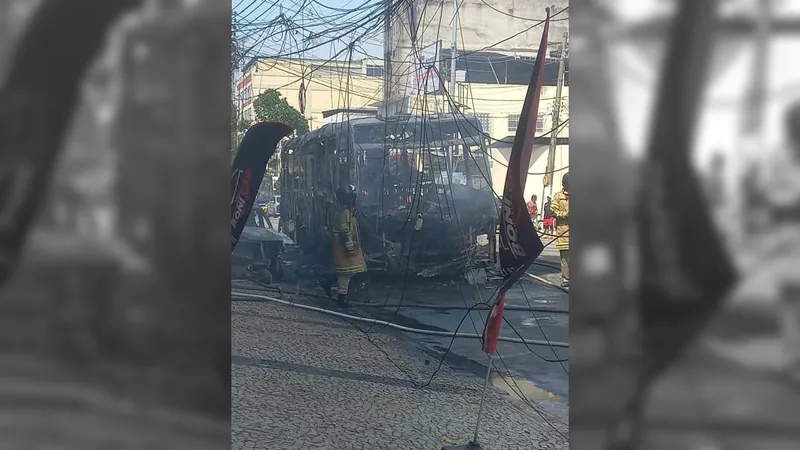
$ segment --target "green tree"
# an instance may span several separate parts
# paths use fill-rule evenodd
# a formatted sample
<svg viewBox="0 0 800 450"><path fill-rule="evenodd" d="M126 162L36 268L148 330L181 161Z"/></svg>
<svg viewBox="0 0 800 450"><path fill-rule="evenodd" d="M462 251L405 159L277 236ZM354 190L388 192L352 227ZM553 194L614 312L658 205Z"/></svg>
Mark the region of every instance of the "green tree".
<svg viewBox="0 0 800 450"><path fill-rule="evenodd" d="M289 105L286 99L285 100L277 90L269 89L260 94L255 101L253 106L257 120L262 121L277 121L284 122L294 127L298 135L308 132L308 122L298 110Z"/></svg>

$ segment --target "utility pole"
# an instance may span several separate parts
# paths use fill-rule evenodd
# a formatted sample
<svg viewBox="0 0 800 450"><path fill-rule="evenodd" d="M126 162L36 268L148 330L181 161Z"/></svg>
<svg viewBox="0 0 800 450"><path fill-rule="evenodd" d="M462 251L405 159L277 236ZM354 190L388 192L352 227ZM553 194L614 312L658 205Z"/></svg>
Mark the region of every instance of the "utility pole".
<svg viewBox="0 0 800 450"><path fill-rule="evenodd" d="M235 109L233 112L234 119L233 140L233 149L238 151L239 139L239 129L242 118L242 104L241 95L238 89L238 83L237 76L240 72L240 68L241 58L239 57L238 40L238 30L237 13L233 11L232 30L232 70L231 74L232 92L232 104Z"/></svg>
<svg viewBox="0 0 800 450"><path fill-rule="evenodd" d="M458 53L457 46L457 41L459 21L458 10L458 0L453 0L452 32L451 37L451 57L450 80L450 85L449 90L451 102L454 117L458 120L458 110L456 86L457 81L456 72L456 65ZM453 175L453 154L460 136L456 135L454 144L448 147L448 174L449 184L452 185Z"/></svg>
<svg viewBox="0 0 800 450"><path fill-rule="evenodd" d="M392 60L394 43L391 27L393 0L385 0L384 25L384 68L383 98L384 116L388 117L390 114L390 104L392 100L392 81L393 73Z"/></svg>
<svg viewBox="0 0 800 450"><path fill-rule="evenodd" d="M564 83L565 67L565 62L568 46L568 32L564 32L563 36L563 40L559 45L559 66L555 99L553 105L553 121L552 130L550 134L550 142L546 170L546 174L547 182L544 187L549 187L550 195L552 198L553 192L555 169L555 157L560 124L560 112L562 105L562 92ZM545 196L543 192L542 199L542 208L544 208Z"/></svg>
<svg viewBox="0 0 800 450"><path fill-rule="evenodd" d="M457 109L457 105L455 101L457 77L456 76L456 65L458 52L457 47L457 41L459 21L458 10L458 4L457 0L453 0L452 32L451 39L451 59L450 82L450 93L453 100L452 104L454 109Z"/></svg>

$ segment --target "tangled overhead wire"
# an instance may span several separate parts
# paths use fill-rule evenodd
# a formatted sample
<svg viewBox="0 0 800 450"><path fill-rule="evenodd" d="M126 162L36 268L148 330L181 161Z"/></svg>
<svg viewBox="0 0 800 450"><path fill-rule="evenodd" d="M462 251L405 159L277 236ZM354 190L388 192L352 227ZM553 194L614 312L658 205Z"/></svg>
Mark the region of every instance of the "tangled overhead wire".
<svg viewBox="0 0 800 450"><path fill-rule="evenodd" d="M272 20L262 20L258 8L246 10L239 19L239 32L243 59L263 58L274 61L275 69L294 79L286 86L295 85L300 79L305 90L311 85L330 89L332 101L337 95L339 105L348 105L354 97L366 103L379 99L382 88L375 89L375 95L351 90L352 59L355 50L371 58L364 46L385 29L385 3L369 0L351 8L344 5L334 7L325 5L318 0L292 0L289 5L281 4ZM439 40L439 32L442 27L443 8L438 6L432 17L425 23L421 14L411 30L417 38L412 44L412 58L421 59L420 45L429 29L435 32L435 41ZM458 216L452 193L452 186L438 185L435 179L437 209L458 221ZM421 121L441 122L438 106L430 107L427 92L414 99L415 106L422 111ZM275 65L281 59L299 56L315 57L312 65L299 70ZM476 323L470 313L485 303L479 292L471 304L464 296L464 307L468 310L458 327L469 317L477 334L481 324ZM452 167L443 168L441 160L435 159L422 156L422 164L428 170L452 170ZM389 305L391 293L387 296L385 305L398 306L393 314L398 315L403 304L408 278L405 274L400 300L393 305ZM328 81L311 75L328 67L332 73L339 74L339 87L331 76ZM420 200L415 193L407 212L409 218L420 211ZM506 42L545 22L537 21L521 31L501 40L497 44ZM404 182L412 192L423 180L410 175ZM563 365L565 361L554 351L554 359L549 359L529 349L542 360ZM411 139L417 147L425 148L429 139L424 134ZM481 178L491 187L491 173L477 165ZM382 322L372 322L369 329L358 327L369 339L375 325L386 327ZM419 247L412 235L404 244L411 256L412 247ZM382 158L383 169L381 181L385 182L388 146ZM466 58L488 48L461 52L459 58ZM392 1L391 8L397 11L406 4L405 0ZM566 120L543 136L556 133L569 124ZM505 138L495 138L486 130L478 130L484 137L502 142ZM467 117L459 109L453 116L458 123ZM321 51L330 46L330 53L320 58L315 56L315 51ZM401 73L408 75L414 69L410 63ZM450 190L450 195L438 196L439 189ZM443 89L446 100L454 101L449 91ZM440 368L450 351L449 346L440 362ZM566 8L553 14L554 18L566 12ZM463 235L462 225L457 223L458 232ZM440 63L450 56L439 55ZM485 154L494 159L492 153L483 149ZM348 114L342 126L350 123ZM389 61L401 65L408 61ZM340 61L346 54L347 64ZM473 134L462 128L462 134ZM474 163L475 156L467 152ZM510 329L519 334L509 322ZM409 87L397 86L400 91ZM473 124L467 119L467 127ZM503 162L495 160L499 164L505 166Z"/></svg>

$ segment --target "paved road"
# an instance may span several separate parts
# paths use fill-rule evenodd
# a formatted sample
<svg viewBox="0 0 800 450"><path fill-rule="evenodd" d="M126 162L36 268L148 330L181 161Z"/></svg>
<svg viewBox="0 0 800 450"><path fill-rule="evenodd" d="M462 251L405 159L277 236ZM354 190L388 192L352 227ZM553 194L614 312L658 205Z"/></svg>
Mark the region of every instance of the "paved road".
<svg viewBox="0 0 800 450"><path fill-rule="evenodd" d="M321 314L268 303L234 302L232 309L232 397L231 448L236 449L399 449L440 449L442 445L463 444L471 437L481 393L482 379L445 366L426 387L419 387L415 382L424 383L435 372L426 355L410 347L405 337L392 333L363 333L347 322ZM499 390L491 389L487 394L480 440L486 450L567 449L566 417L552 417L521 404Z"/></svg>
<svg viewBox="0 0 800 450"><path fill-rule="evenodd" d="M374 280L355 290L356 300L380 304L432 304L444 306L451 305L455 309L439 310L404 308L385 309L381 315L377 309L359 309L358 313L365 316L370 315L410 327L481 334L488 312L484 310L473 311L466 317L465 307L490 300L495 293L496 285L491 284L478 288L463 282L447 284L434 282L400 283L390 286ZM553 406L557 415L566 414L569 392L568 362L551 362L569 359L569 349L544 346L533 346L529 349L522 344L500 342L498 346L499 358L494 362L497 368L514 376L514 382L499 376L495 383L499 389L521 391L529 400L542 399L558 400ZM407 333L407 338L416 345L425 349L433 361L437 361L447 352L447 365L483 377L488 361L478 339L456 339L450 348L451 339ZM518 311L507 311L501 334L507 337L522 337L527 340L536 340L569 342L568 314ZM519 283L508 292L506 302L507 306L552 308L564 310L569 308L568 293L529 279ZM548 247L529 272L556 283L560 282L558 252L552 247Z"/></svg>
<svg viewBox="0 0 800 450"><path fill-rule="evenodd" d="M488 311L473 311L466 317L465 304L470 306L477 302L488 301L494 293L494 287L478 288L463 284L454 286L422 285L407 286L404 296L396 286L393 293L389 287L368 289L370 302L397 304L402 300L403 305L424 304L451 305L463 309L433 310L407 308L386 310L382 317L403 325L442 330L481 333ZM568 401L568 362L546 362L568 359L568 349L543 346L533 346L529 349L522 344L500 342L498 346L499 360L495 363L500 369L532 382L537 387ZM502 328L501 336L522 337L527 340L536 340L568 342L568 314L539 312L507 311L505 315L507 321ZM537 282L523 281L508 292L506 300L508 306L568 309L568 294ZM451 365L476 374L484 373L487 360L478 340L458 339L453 344L446 361ZM426 347L433 356L440 357L450 345L450 339L431 336L408 334L409 338ZM535 267L536 274L548 276L541 272L553 269ZM535 386L530 386L533 395L537 395Z"/></svg>

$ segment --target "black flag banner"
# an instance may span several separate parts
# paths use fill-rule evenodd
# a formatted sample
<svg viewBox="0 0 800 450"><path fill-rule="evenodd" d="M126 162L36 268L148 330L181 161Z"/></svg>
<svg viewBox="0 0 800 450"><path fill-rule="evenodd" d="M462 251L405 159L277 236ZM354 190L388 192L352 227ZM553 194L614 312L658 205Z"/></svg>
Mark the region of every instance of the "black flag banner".
<svg viewBox="0 0 800 450"><path fill-rule="evenodd" d="M275 153L280 140L287 136L295 130L287 124L278 122L260 122L250 127L245 134L240 144L232 165L231 182L231 229L232 235L231 248L234 249L244 228L250 214L266 170L267 163Z"/></svg>
<svg viewBox="0 0 800 450"><path fill-rule="evenodd" d="M541 40L513 144L508 166L501 205L499 248L499 258L504 279L497 296L492 302L491 312L483 331L483 351L491 355L495 353L502 323L506 292L527 270L532 263L543 251L544 247L528 213L524 197L524 188L533 148L541 87L543 83L545 62L550 20L550 9L548 8Z"/></svg>
<svg viewBox="0 0 800 450"><path fill-rule="evenodd" d="M736 272L714 225L699 182L690 162L690 152L701 94L712 37L710 23L715 15L714 2L695 2L686 0L682 2L676 23L660 94L648 156L644 172L646 181L638 207L640 253L642 272L639 292L645 356L642 385L646 385L674 361L716 312L736 280ZM687 56L685 48L693 49Z"/></svg>
<svg viewBox="0 0 800 450"><path fill-rule="evenodd" d="M499 258L504 280L500 292L504 293L517 281L544 249L544 245L534 227L526 206L524 195L525 182L533 150L540 95L544 77L544 67L547 53L550 11L548 8L543 32L514 140L508 166L501 205Z"/></svg>

